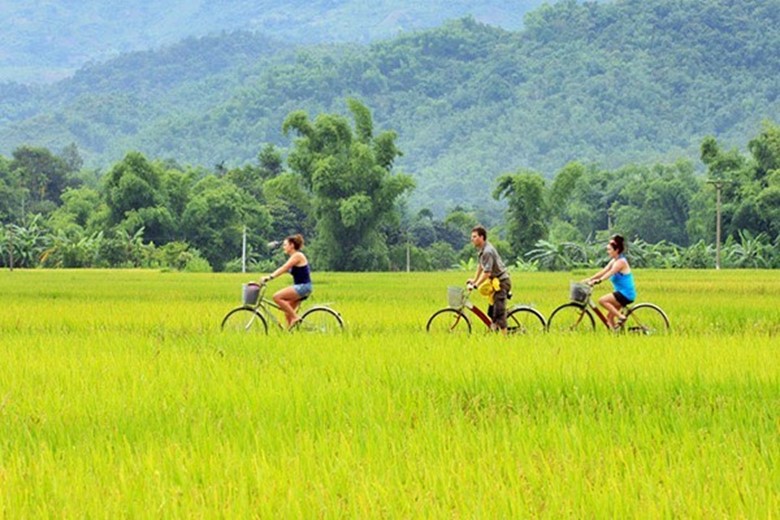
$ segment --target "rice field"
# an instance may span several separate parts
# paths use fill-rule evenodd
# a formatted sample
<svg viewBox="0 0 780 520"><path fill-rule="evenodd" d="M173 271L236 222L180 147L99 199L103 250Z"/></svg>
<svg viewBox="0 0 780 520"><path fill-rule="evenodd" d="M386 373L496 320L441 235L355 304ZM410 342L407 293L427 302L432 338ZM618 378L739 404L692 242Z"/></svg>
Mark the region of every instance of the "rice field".
<svg viewBox="0 0 780 520"><path fill-rule="evenodd" d="M455 518L594 517L777 518L780 514L780 271L636 271L640 301L654 301L668 312L674 333L667 337L631 337L600 330L594 334L541 334L506 338L477 329L470 337L430 336L423 331L427 318L446 303L447 286L462 284L471 273L315 273L314 303L329 302L342 313L348 327L343 335L318 337L274 331L264 338L220 334L221 317L240 302L241 284L253 277L239 274L190 274L129 270L20 270L0 272L0 518L60 517L265 518ZM585 277L585 273L514 273L513 303L531 303L546 316L568 297L568 282ZM287 280L274 280L272 288L282 287Z"/></svg>

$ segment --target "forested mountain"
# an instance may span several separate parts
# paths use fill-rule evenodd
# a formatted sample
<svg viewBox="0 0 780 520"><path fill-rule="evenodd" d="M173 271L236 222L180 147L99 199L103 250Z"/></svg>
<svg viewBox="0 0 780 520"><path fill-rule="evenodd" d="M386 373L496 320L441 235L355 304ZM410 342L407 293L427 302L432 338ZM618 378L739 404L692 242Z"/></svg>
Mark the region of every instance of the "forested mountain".
<svg viewBox="0 0 780 520"><path fill-rule="evenodd" d="M0 153L6 154L23 143L59 150L74 141L90 166L106 167L132 149L188 164L237 166L254 160L264 142L288 147L291 140L280 132L283 119L300 108L315 116L321 112L345 112L345 97L356 96L372 110L378 128L396 130L402 155L395 165L417 180L412 203L440 213L455 204L477 205L489 200L495 178L503 173L527 167L550 176L572 159L614 167L630 162L670 161L682 156L697 159L702 138L710 134L729 146L741 146L757 133L762 119L780 120L780 0L621 0L610 3L578 3L572 0L544 6L526 16L524 29L513 33L468 18L369 45L320 46L292 49L252 33L230 33L186 41L160 51L130 54L82 69L74 77L45 88L7 84L0 87Z"/></svg>
<svg viewBox="0 0 780 520"><path fill-rule="evenodd" d="M87 63L105 61L122 53L155 49L191 37L238 30L258 31L270 37L291 43L364 42L395 36L400 32L436 26L449 19L470 15L481 21L511 29L520 28L524 13L542 4L542 0L429 0L422 2L407 0L377 0L370 2L355 0L233 0L229 1L171 0L160 2L149 0L104 0L94 2L14 0L0 3L0 18L4 21L0 39L0 82L11 80L24 83L41 83L61 79Z"/></svg>

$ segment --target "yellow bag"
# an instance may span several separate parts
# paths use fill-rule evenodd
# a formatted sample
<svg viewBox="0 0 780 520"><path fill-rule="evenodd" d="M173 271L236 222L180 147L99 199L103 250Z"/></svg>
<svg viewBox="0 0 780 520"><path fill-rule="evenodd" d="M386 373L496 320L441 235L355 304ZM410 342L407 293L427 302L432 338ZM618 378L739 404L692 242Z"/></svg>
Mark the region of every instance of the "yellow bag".
<svg viewBox="0 0 780 520"><path fill-rule="evenodd" d="M480 294L487 297L489 304L493 305L494 301L494 293L500 290L500 283L498 278L493 278L485 282L478 288Z"/></svg>

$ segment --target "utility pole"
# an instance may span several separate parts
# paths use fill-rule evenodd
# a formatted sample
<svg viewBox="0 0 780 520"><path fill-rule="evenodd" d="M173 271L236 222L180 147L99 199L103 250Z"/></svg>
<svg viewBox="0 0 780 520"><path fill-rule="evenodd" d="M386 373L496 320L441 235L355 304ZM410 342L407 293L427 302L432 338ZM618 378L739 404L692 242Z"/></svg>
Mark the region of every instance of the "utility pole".
<svg viewBox="0 0 780 520"><path fill-rule="evenodd" d="M13 245L14 239L12 226L9 224L7 228L8 230L8 242L9 264L9 271L13 271L14 266Z"/></svg>
<svg viewBox="0 0 780 520"><path fill-rule="evenodd" d="M242 273L246 273L246 251L247 233L247 229L245 225L243 229L242 240Z"/></svg>
<svg viewBox="0 0 780 520"><path fill-rule="evenodd" d="M721 193L724 183L728 181L716 179L714 180L707 180L706 183L714 186L716 190L716 265L716 270L719 270L721 265L720 258L721 260Z"/></svg>

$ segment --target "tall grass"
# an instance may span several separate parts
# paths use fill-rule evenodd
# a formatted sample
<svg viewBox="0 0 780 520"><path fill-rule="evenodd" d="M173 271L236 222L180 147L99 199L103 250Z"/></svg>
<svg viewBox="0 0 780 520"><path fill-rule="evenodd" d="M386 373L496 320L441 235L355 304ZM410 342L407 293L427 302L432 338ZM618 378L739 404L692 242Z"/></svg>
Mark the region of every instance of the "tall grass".
<svg viewBox="0 0 780 520"><path fill-rule="evenodd" d="M0 328L0 512L3 517L512 517L775 517L780 509L780 277L772 271L637 271L641 300L653 300L669 313L675 334L662 338L622 337L603 331L593 335L503 338L478 331L469 338L431 338L422 331L427 317L446 302L446 285L463 283L465 274L317 274L314 301L330 302L343 313L348 329L344 336L319 338L275 332L263 339L223 336L217 328L222 315L239 301L242 275L161 273L141 271L16 271L0 273L3 301ZM537 273L514 275L514 302L532 303L546 315L569 294L567 276Z"/></svg>

